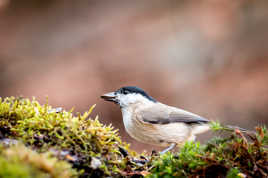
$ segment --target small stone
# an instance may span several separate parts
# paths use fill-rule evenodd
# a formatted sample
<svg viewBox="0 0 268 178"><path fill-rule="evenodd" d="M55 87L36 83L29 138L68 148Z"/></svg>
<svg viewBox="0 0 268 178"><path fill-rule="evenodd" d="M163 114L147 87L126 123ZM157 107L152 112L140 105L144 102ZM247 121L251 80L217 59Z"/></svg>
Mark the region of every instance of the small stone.
<svg viewBox="0 0 268 178"><path fill-rule="evenodd" d="M0 140L0 144L1 142L4 146L8 146L17 145L18 144L18 140L5 138L5 139Z"/></svg>
<svg viewBox="0 0 268 178"><path fill-rule="evenodd" d="M100 160L94 157L93 156L91 162L90 166L91 168L96 169L100 167L102 163L101 162Z"/></svg>

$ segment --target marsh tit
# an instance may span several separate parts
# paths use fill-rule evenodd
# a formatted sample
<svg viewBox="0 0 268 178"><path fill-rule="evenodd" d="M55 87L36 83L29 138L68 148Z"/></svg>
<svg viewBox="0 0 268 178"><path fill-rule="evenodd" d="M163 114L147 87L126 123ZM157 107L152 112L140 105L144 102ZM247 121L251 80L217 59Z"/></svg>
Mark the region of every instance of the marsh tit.
<svg viewBox="0 0 268 178"><path fill-rule="evenodd" d="M150 96L143 90L137 87L131 86L127 86L119 89L114 92L108 93L101 96L104 100L113 102L120 106L123 118L123 122L127 133L132 137L137 140L144 143L165 147L168 147L159 154L162 154L176 147L181 145L187 141L195 141L196 135L204 132L209 130L209 123L210 121L200 116L184 110L174 107L166 105L156 100Z"/></svg>

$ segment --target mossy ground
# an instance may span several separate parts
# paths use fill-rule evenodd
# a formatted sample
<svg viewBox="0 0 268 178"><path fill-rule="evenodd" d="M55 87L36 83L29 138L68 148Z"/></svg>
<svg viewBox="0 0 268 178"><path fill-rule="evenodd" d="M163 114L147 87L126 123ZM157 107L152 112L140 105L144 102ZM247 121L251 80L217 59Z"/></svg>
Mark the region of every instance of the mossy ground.
<svg viewBox="0 0 268 178"><path fill-rule="evenodd" d="M80 177L99 176L97 177L108 176L121 176L121 172L126 168L128 161L120 151L120 150L127 150L130 155L133 156L136 154L128 149L128 145L122 142L116 131L111 126L106 126L100 123L97 118L93 119L89 118L89 116L94 107L93 105L88 112L74 116L71 111L66 111L58 109L54 109L47 104L41 106L35 99L31 100L22 98L9 97L11 98L0 99L0 139L16 139L37 152L41 153L51 151L58 158L70 162L75 169L80 173Z"/></svg>
<svg viewBox="0 0 268 178"><path fill-rule="evenodd" d="M256 133L252 132L245 132L243 133L239 130L232 131L230 135L224 138L216 137L209 141L207 144L203 145L197 142L197 143L188 142L182 147L178 153L168 153L159 157L154 160L152 168L148 177L153 178L163 177L167 178L178 177L227 177L229 178L234 177L238 178L249 177L268 177L268 136L266 128L256 127ZM214 130L224 130L224 128L217 124Z"/></svg>
<svg viewBox="0 0 268 178"><path fill-rule="evenodd" d="M266 128L257 128L256 132L247 132L243 133L236 129L232 130L230 135L223 138L215 138L204 145L197 143L187 143L182 147L178 153L167 153L163 155L154 154L149 156L144 154L140 155L130 150L128 145L122 142L116 130L110 126L106 126L100 123L97 118L90 118L90 114L94 107L93 105L86 113L73 115L72 111L67 111L60 109L54 109L47 104L41 106L35 99L31 100L22 98L9 97L11 98L0 99L0 145L2 145L0 150L0 177L16 177L16 175L21 175L18 177L145 177L230 177L267 177L268 173L267 149L268 139ZM216 123L211 127L215 130L222 131L227 129ZM50 169L44 169L44 167L50 167ZM2 146L6 143L8 147ZM13 153L10 156L6 153ZM12 174L14 171L19 174ZM27 159L26 164L22 164Z"/></svg>

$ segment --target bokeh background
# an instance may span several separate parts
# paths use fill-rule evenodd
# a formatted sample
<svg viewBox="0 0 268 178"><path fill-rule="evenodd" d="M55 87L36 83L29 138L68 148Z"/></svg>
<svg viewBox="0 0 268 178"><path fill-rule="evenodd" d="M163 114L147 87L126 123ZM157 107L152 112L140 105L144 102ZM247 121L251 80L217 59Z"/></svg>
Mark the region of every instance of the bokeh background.
<svg viewBox="0 0 268 178"><path fill-rule="evenodd" d="M98 104L92 116L99 115L102 122L106 124L112 123L114 127L119 129L123 140L132 143L131 147L138 151L154 149L151 146L139 143L130 138L125 132L123 128L120 109L116 105L102 101L99 96L104 93L129 85L140 86L156 99L164 103L182 108L214 120L218 120L224 123L252 129L257 125L267 125L268 119L268 0L226 0L222 1L206 0L195 1L175 0L134 1L118 0L114 1L90 0L63 1L59 0L26 0L22 1L0 0L0 96L21 96L30 97L35 96L41 103L45 103L48 95L49 104L55 107L62 107L68 110L74 107L76 112L84 112L93 104ZM202 136L200 140L206 140L206 136Z"/></svg>

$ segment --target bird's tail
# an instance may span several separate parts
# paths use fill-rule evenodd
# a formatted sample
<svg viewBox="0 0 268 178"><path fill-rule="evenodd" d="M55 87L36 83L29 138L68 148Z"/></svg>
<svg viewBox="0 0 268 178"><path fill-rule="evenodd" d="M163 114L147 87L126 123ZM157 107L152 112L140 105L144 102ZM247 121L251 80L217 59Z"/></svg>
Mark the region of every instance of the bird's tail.
<svg viewBox="0 0 268 178"><path fill-rule="evenodd" d="M236 126L230 125L222 125L218 122L216 122L212 121L211 123L210 121L210 126L211 130L217 131L219 130L228 131L232 131L230 132L238 130L241 132L246 132L248 133L253 132L253 131L246 129Z"/></svg>
<svg viewBox="0 0 268 178"><path fill-rule="evenodd" d="M227 125L222 126L225 127L225 128L230 130L231 131L240 130L238 131L245 132L251 132L251 131L237 126Z"/></svg>
<svg viewBox="0 0 268 178"><path fill-rule="evenodd" d="M254 133L254 131L253 131L236 126L230 125L222 125L218 122L211 121L211 122L203 124L200 124L192 126L192 134L194 135L203 133L209 130L218 131L227 131L231 132L238 131L245 133Z"/></svg>

